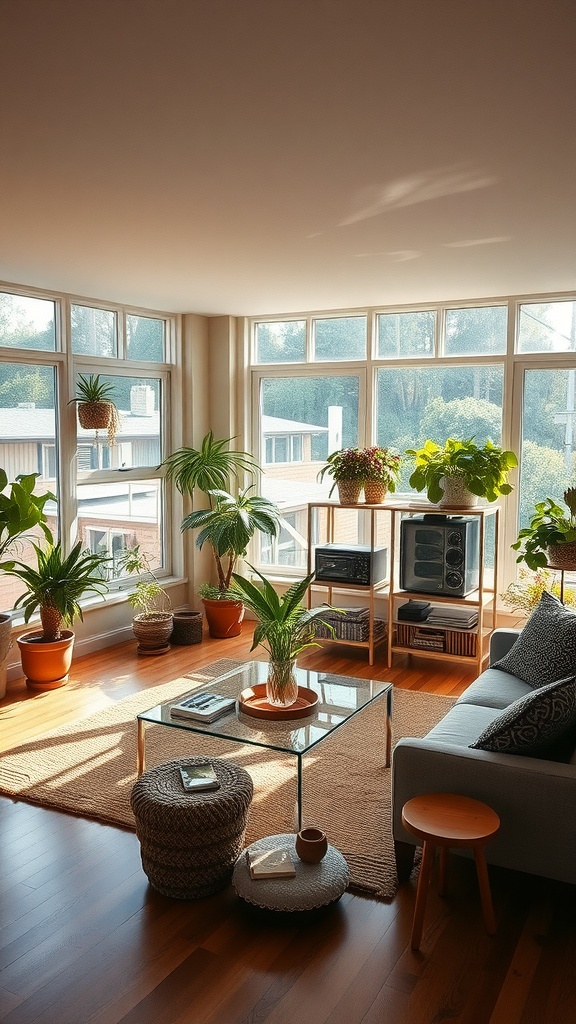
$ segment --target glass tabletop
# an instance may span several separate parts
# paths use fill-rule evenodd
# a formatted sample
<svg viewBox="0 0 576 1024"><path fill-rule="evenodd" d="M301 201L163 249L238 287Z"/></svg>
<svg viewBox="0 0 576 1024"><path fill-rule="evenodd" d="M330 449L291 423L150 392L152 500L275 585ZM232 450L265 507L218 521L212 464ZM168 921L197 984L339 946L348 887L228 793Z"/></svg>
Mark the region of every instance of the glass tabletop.
<svg viewBox="0 0 576 1024"><path fill-rule="evenodd" d="M313 690L319 699L311 714L301 719L270 721L249 716L241 711L237 699L235 707L212 723L171 717L170 708L188 695L201 690L238 698L242 690L267 681L268 663L252 661L241 665L208 684L196 685L186 692L186 677L182 677L183 689L179 697L138 714L136 718L146 723L163 725L295 754L304 753L385 693L392 690L392 683L367 680L296 668L298 685Z"/></svg>

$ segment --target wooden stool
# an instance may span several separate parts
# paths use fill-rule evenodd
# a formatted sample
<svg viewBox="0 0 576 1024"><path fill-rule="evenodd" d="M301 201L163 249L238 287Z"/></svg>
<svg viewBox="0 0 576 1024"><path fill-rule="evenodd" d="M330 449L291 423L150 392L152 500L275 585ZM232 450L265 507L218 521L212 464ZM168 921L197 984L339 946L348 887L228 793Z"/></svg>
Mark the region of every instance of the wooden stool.
<svg viewBox="0 0 576 1024"><path fill-rule="evenodd" d="M484 921L487 932L492 935L496 929L484 847L498 832L500 825L500 818L489 806L477 800L454 794L435 793L414 797L405 804L402 811L402 823L407 830L423 841L423 854L418 884L411 940L411 949L419 949L421 940L431 870L436 847L440 849L439 880L439 895L445 895L446 887L447 852L449 848L471 847L474 851Z"/></svg>

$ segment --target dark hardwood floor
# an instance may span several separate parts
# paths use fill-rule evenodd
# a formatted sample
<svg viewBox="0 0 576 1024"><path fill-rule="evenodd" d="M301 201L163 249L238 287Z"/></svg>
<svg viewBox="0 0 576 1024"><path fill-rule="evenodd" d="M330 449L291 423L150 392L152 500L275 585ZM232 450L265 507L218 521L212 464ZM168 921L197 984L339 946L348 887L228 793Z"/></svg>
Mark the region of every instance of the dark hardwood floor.
<svg viewBox="0 0 576 1024"><path fill-rule="evenodd" d="M442 900L431 886L421 952L413 953L409 945L415 886L411 881L389 905L348 893L323 916L303 920L263 918L241 906L230 889L198 903L173 901L152 891L141 869L138 842L133 833L0 797L0 1020L5 1024L254 1024L420 1024L450 1020L462 1024L569 1024L576 1019L576 888L496 868L490 872L498 929L492 938L483 929L473 861L451 857L449 895ZM6 749L59 724L86 715L126 695L222 657L248 659L251 636L249 627L238 640L204 642L191 648L175 648L164 658L138 658L132 643L75 660L69 685L51 693L31 694L20 679L9 686L7 699L0 703L0 749ZM301 663L341 673L392 679L396 686L459 695L473 674L428 659L401 660L389 671L381 660L370 670L365 654L329 645Z"/></svg>

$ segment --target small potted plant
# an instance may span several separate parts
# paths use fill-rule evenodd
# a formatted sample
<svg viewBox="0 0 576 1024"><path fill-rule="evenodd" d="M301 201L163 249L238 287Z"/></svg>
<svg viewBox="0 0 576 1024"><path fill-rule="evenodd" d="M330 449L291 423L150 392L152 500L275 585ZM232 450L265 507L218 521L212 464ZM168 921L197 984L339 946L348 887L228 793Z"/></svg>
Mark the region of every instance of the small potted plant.
<svg viewBox="0 0 576 1024"><path fill-rule="evenodd" d="M363 449L365 465L364 488L366 504L379 504L383 502L387 492L394 492L401 468L401 456L392 452L386 447L375 446Z"/></svg>
<svg viewBox="0 0 576 1024"><path fill-rule="evenodd" d="M27 589L15 602L15 609L22 607L26 624L36 611L40 612L42 629L21 635L17 640L27 684L34 689L52 689L63 685L67 679L72 657L74 632L64 626L71 626L76 618L84 618L79 600L87 593L103 594L109 589L103 570L109 558L83 549L80 540L66 557L60 544L50 544L45 548L32 544L36 554L36 567L17 560L11 562L6 570L8 574L21 579Z"/></svg>
<svg viewBox="0 0 576 1024"><path fill-rule="evenodd" d="M534 505L535 511L528 526L520 530L517 539L512 548L519 551L517 562L524 561L529 568L535 571L544 567L572 571L576 571L576 487L570 487L562 494L567 508L562 507L553 499L548 497Z"/></svg>
<svg viewBox="0 0 576 1024"><path fill-rule="evenodd" d="M218 638L234 637L240 634L244 610L243 602L229 593L233 573L239 559L245 555L249 542L257 532L276 537L280 527L280 512L276 504L262 496L250 494L250 486L233 493L231 487L238 484L243 473L254 478L260 467L250 453L229 449L232 438L216 439L211 431L205 436L199 449L185 447L177 450L163 462L167 478L174 480L179 491L193 498L196 489L204 494L209 507L195 510L183 518L181 531L198 530L196 545L200 550L207 543L212 551L217 580L216 585L205 583L198 589L204 603L210 636Z"/></svg>
<svg viewBox="0 0 576 1024"><path fill-rule="evenodd" d="M512 451L504 450L487 439L483 446L478 446L472 438L464 440L448 438L443 447L428 439L422 448L406 450L406 454L414 458L416 463L415 468L410 477L409 484L418 491L426 490L429 501L448 508L468 508L476 505L478 497L493 503L500 495L508 495L513 488L508 482L508 475L511 469L517 466L517 458Z"/></svg>
<svg viewBox="0 0 576 1024"><path fill-rule="evenodd" d="M141 549L140 545L136 545L124 552L118 562L118 568L124 572L140 576L133 593L128 595L128 600L136 612L133 619L133 631L138 643L138 654L155 654L164 653L169 650L169 642L173 627L173 616L170 599L151 566L149 558Z"/></svg>
<svg viewBox="0 0 576 1024"><path fill-rule="evenodd" d="M119 414L115 404L111 397L114 391L114 384L102 380L100 375L94 375L86 376L79 374L76 385L77 395L69 404L77 403L79 424L86 430L106 430L110 447L114 445L119 427Z"/></svg>
<svg viewBox="0 0 576 1024"><path fill-rule="evenodd" d="M322 622L334 636L333 627L319 617L326 612L328 606L309 609L303 607L302 600L314 576L314 572L302 580L293 583L281 597L268 580L257 570L250 566L261 582L256 584L237 574L233 574L234 586L244 603L257 617L258 623L255 629L251 651L259 645L268 651L270 660L267 684L267 700L270 705L285 707L294 703L298 696L298 685L294 673L295 659L305 650L319 645L315 639L315 622Z"/></svg>
<svg viewBox="0 0 576 1024"><path fill-rule="evenodd" d="M333 478L333 483L329 493L329 498L337 487L340 504L357 504L366 478L366 460L363 449L357 448L347 448L332 452L328 457L326 463L319 472L318 478L321 482L326 474Z"/></svg>

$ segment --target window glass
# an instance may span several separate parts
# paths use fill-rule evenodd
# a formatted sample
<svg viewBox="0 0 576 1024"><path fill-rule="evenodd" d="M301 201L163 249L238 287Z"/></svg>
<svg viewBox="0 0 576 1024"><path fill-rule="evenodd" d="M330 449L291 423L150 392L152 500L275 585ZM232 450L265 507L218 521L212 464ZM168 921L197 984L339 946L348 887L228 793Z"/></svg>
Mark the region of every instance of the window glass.
<svg viewBox="0 0 576 1024"><path fill-rule="evenodd" d="M576 351L576 301L556 301L554 302L528 303L520 305L518 325L518 352L555 352Z"/></svg>
<svg viewBox="0 0 576 1024"><path fill-rule="evenodd" d="M452 356L505 354L506 350L507 328L507 306L495 306L493 307L475 307L459 309L450 309L446 310L445 331L445 353Z"/></svg>
<svg viewBox="0 0 576 1024"><path fill-rule="evenodd" d="M0 363L0 463L11 484L19 474L39 473L35 488L35 494L58 493L58 485L56 477L57 455L55 399L55 367L26 364ZM21 582L0 572L0 609L8 611L25 588ZM18 541L11 554L21 560L34 565L35 556L29 541ZM57 540L58 536L57 505L50 501L45 507L49 527ZM37 528L32 535L39 540L44 536Z"/></svg>
<svg viewBox="0 0 576 1024"><path fill-rule="evenodd" d="M436 314L432 311L420 311L416 312L377 314L377 353L380 358L399 358L433 356L435 332Z"/></svg>
<svg viewBox="0 0 576 1024"><path fill-rule="evenodd" d="M112 311L98 308L71 304L71 331L72 351L76 354L82 354L111 357L117 355L117 320L116 313Z"/></svg>
<svg viewBox="0 0 576 1024"><path fill-rule="evenodd" d="M563 492L569 486L573 486L576 474L575 444L576 438L575 423L576 369L529 369L524 372L524 386L520 482L519 487L520 510L519 515L520 525L525 528L533 514L535 502L550 497L563 505Z"/></svg>
<svg viewBox="0 0 576 1024"><path fill-rule="evenodd" d="M316 361L366 359L366 316L350 316L348 317L334 317L314 320L314 349Z"/></svg>
<svg viewBox="0 0 576 1024"><path fill-rule="evenodd" d="M0 347L31 350L56 351L55 321L55 305L53 301L0 292Z"/></svg>
<svg viewBox="0 0 576 1024"><path fill-rule="evenodd" d="M302 362L306 360L306 321L302 320L277 322L257 323L255 331L256 345L256 362L261 363Z"/></svg>
<svg viewBox="0 0 576 1024"><path fill-rule="evenodd" d="M442 445L448 437L465 438L473 437L479 445L489 438L495 443L500 443L502 426L503 365L438 366L389 368L379 368L377 379L377 405L378 443L404 452L406 448L419 447L429 438ZM408 479L414 467L405 458L398 490L409 491Z"/></svg>
<svg viewBox="0 0 576 1024"><path fill-rule="evenodd" d="M101 380L112 384L114 389L110 396L118 409L118 428L114 444L110 444L106 430L85 429L77 423L77 463L79 472L97 469L123 469L158 466L162 460L161 447L161 382L159 378L122 376L101 374Z"/></svg>
<svg viewBox="0 0 576 1024"><path fill-rule="evenodd" d="M84 546L95 552L105 554L113 559L108 572L111 578L117 578L119 574L118 563L125 549L139 545L150 561L151 569L161 568L164 564L162 535L162 483L160 479L129 481L119 479L111 483L81 483L78 488L78 532Z"/></svg>
<svg viewBox="0 0 576 1024"><path fill-rule="evenodd" d="M130 314L126 314L127 358L135 360L161 362L165 361L165 320Z"/></svg>

